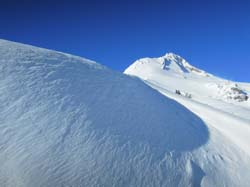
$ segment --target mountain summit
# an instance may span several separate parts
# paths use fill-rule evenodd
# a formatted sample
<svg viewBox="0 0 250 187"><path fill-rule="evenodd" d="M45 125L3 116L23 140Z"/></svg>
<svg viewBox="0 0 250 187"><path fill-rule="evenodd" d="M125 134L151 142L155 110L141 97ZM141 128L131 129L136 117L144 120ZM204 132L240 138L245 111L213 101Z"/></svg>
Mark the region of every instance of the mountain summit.
<svg viewBox="0 0 250 187"><path fill-rule="evenodd" d="M141 65L142 64L150 64L151 68L157 68L157 67L164 70L170 71L173 73L180 73L178 74L184 73L184 74L188 73L200 75L205 76L209 76L209 74L204 71L193 66L188 63L185 59L180 56L173 53L165 53L167 54L163 56L158 58L146 58L140 59L133 63L130 67L125 70L125 73L129 74L130 71L133 71L133 69L142 68ZM143 66L144 70L148 68L147 67Z"/></svg>
<svg viewBox="0 0 250 187"><path fill-rule="evenodd" d="M249 96L247 89L244 84L240 83L236 83L232 81L226 80L213 75L191 65L183 58L173 53L168 53L162 57L156 58L143 58L136 61L125 70L123 73L137 76L141 78L152 82L156 82L163 85L169 89L173 92L176 90L181 90L189 95L192 94L196 98L214 98L230 102L233 101L238 101L240 102L248 100Z"/></svg>
<svg viewBox="0 0 250 187"><path fill-rule="evenodd" d="M204 71L199 69L189 64L185 59L180 56L173 53L167 53L166 55L162 57L164 60L162 66L163 64L163 69L167 69L167 70L171 69L175 70L179 72L186 73L194 73L202 75L209 75Z"/></svg>

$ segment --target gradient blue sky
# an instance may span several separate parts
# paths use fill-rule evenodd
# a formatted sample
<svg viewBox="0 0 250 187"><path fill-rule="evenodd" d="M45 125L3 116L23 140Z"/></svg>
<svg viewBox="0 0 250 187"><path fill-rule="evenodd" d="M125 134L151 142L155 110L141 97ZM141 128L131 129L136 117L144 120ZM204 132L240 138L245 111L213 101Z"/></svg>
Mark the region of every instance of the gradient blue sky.
<svg viewBox="0 0 250 187"><path fill-rule="evenodd" d="M91 59L96 61L118 71L122 71L135 60L144 57L156 57L164 55L167 52L173 52L182 56L192 64L209 72L232 80L245 81L250 81L250 1L236 0L164 0L133 0L113 0L63 1L53 1L7 0L4 2L0 0L0 38L11 40L70 53Z"/></svg>

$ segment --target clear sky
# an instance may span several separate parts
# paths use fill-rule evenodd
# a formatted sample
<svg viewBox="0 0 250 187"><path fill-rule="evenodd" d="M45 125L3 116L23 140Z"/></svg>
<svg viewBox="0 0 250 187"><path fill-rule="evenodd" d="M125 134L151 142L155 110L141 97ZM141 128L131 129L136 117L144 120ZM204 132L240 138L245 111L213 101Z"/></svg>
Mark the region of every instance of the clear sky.
<svg viewBox="0 0 250 187"><path fill-rule="evenodd" d="M146 0L89 0L49 1L45 0L41 1L32 0L7 0L5 2L0 0L0 38L34 45L70 53L91 59L96 61L118 71L122 71L128 66L136 60L143 57L156 57L164 55L167 52L173 52L179 54L187 60L193 65L219 76L233 80L242 81L250 81L250 1L236 0Z"/></svg>

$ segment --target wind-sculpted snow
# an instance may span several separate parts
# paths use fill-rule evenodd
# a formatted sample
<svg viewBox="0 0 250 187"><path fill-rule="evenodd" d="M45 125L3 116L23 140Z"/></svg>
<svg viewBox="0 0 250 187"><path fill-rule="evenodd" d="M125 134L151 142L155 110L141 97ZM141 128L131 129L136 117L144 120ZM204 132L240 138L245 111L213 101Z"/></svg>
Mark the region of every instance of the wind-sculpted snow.
<svg viewBox="0 0 250 187"><path fill-rule="evenodd" d="M238 83L220 78L208 73L193 66L188 63L180 56L169 53L167 55L157 58L145 58L138 60L128 67L124 73L141 78L144 82L164 95L168 98L171 98L182 104L201 118L207 126L209 130L209 139L208 143L192 153L192 159L186 165L187 176L191 175L193 178L192 186L205 186L209 187L214 186L222 186L233 187L237 186L244 187L249 186L250 182L250 148L249 144L250 130L250 117L249 113L250 109L249 101L250 83ZM188 181L182 186L188 186Z"/></svg>
<svg viewBox="0 0 250 187"><path fill-rule="evenodd" d="M137 78L132 78L117 72L112 71L98 64L82 58L61 53L6 41L0 39L0 151L0 186L14 187L25 186L54 186L153 186L191 186L200 182L205 174L191 159L189 154L207 143L209 136L208 129L202 120L181 105L152 89Z"/></svg>

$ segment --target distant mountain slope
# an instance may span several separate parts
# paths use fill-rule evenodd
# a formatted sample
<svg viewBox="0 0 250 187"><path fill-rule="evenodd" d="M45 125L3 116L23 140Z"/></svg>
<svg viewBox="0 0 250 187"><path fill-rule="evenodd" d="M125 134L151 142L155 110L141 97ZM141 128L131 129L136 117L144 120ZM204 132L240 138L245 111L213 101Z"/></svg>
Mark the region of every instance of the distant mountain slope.
<svg viewBox="0 0 250 187"><path fill-rule="evenodd" d="M238 147L236 153L239 160L243 157L248 160L250 155L249 139L250 135L250 103L249 98L250 88L250 84L246 83L238 83L222 79L197 68L191 65L179 56L172 53L165 54L165 56L157 58L144 58L137 61L127 68L124 73L127 74L139 77L147 84L161 93L175 100L186 107L200 117L208 127L210 134L209 146L210 151L204 153L203 158L198 159L203 163L209 157L210 153L219 148L218 155L224 155L221 163L221 167L227 168L226 165L230 163L233 148L228 148L233 145ZM247 186L246 180L248 181L245 174L250 172L250 168L245 168L245 164L250 166L250 162L245 160L243 163L235 161L239 164L238 173L232 172L233 165L224 171L231 176L231 179L224 180L225 175L221 179L225 181L219 184L216 180L217 176L212 177L216 182L211 184L208 178L211 173L202 167L206 174L201 183L201 186ZM245 152L248 155L239 154L241 151ZM211 166L215 164L215 160L210 162ZM227 154L223 151L227 146ZM214 173L218 173L217 169ZM228 181L232 181L231 185ZM225 140L218 140L221 138Z"/></svg>
<svg viewBox="0 0 250 187"><path fill-rule="evenodd" d="M250 115L246 115L246 113L249 113L250 103L249 94L250 96L250 83L240 83L227 80L217 77L211 74L197 68L191 65L185 60L181 57L172 53L167 53L165 56L157 58L144 58L136 61L124 71L126 75L127 74L134 75L155 84L160 85L171 92L180 91L180 94L185 96L192 97L192 99L215 107L223 110L229 113L232 113L232 105L234 109L236 105L237 110L234 110L234 113L244 118L250 119ZM221 102L228 106L222 108Z"/></svg>
<svg viewBox="0 0 250 187"><path fill-rule="evenodd" d="M199 182L199 179L194 178L192 171L196 164L186 153L192 152L208 142L209 133L205 124L198 117L178 103L161 95L138 79L129 77L120 73L114 72L94 62L79 57L16 43L0 40L0 151L0 186L54 186L165 186ZM189 169L182 170L188 164Z"/></svg>

